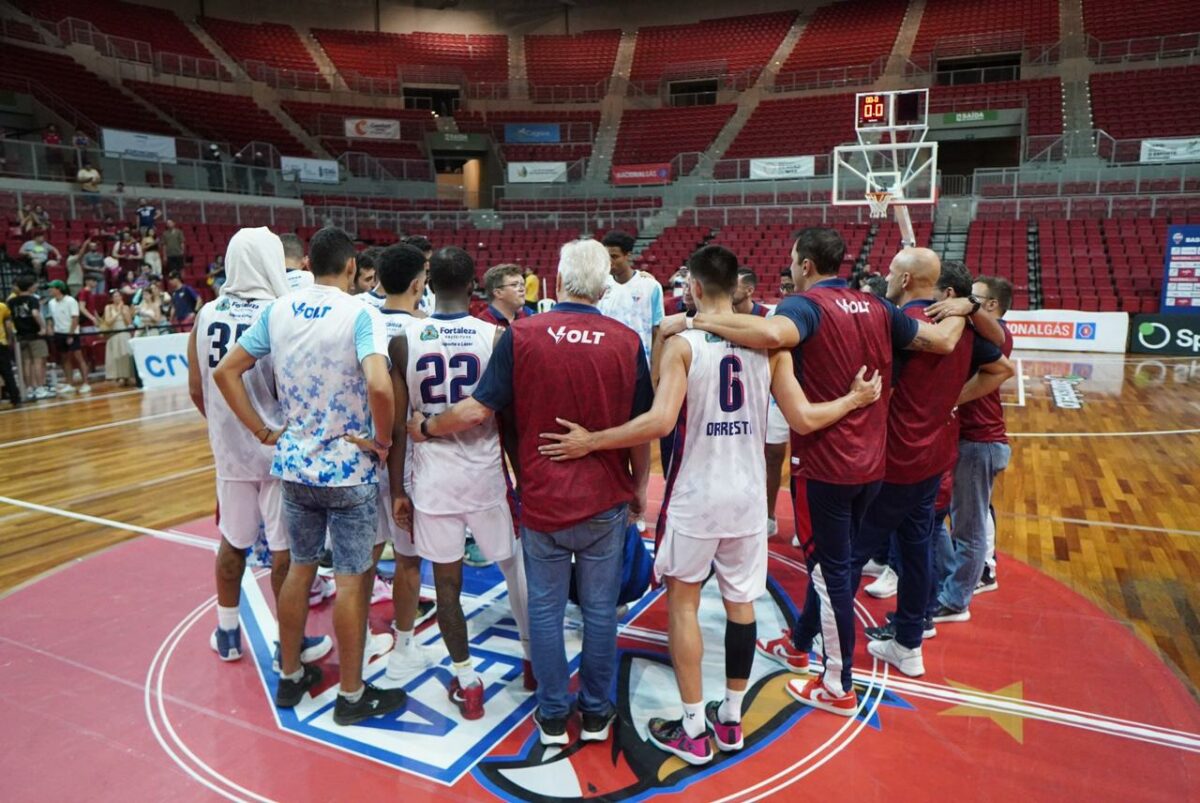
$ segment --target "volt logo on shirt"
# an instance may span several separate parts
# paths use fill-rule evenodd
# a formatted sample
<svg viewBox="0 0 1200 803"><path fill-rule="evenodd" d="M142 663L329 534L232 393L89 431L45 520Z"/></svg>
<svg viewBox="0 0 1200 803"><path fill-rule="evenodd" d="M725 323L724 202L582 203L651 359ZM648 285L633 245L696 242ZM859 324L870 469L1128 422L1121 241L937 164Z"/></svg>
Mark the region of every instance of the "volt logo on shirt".
<svg viewBox="0 0 1200 803"><path fill-rule="evenodd" d="M565 326L561 326L556 329L547 327L548 334L554 339L556 343L561 343L565 339L567 343L598 344L605 333L596 331L586 330L569 329Z"/></svg>
<svg viewBox="0 0 1200 803"><path fill-rule="evenodd" d="M327 305L319 307L307 305L306 302L293 302L291 306L294 317L302 317L306 319L319 319L325 316L333 307Z"/></svg>
<svg viewBox="0 0 1200 803"><path fill-rule="evenodd" d="M838 299L836 303L842 310L848 314L865 314L869 312L870 306L867 301L863 301L842 299Z"/></svg>

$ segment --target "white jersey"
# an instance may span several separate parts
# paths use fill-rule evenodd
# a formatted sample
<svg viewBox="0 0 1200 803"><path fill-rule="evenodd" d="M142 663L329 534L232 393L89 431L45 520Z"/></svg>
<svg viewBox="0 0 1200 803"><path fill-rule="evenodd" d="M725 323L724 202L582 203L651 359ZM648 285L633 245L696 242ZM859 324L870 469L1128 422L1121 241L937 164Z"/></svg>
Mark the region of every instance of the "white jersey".
<svg viewBox="0 0 1200 803"><path fill-rule="evenodd" d="M387 297L386 294L377 293L377 288L366 292L360 293L353 297L376 309L381 309Z"/></svg>
<svg viewBox="0 0 1200 803"><path fill-rule="evenodd" d="M735 345L712 334L694 330L680 333L693 351L680 430L676 435L677 451L668 480L667 517L671 529L694 538L742 537L765 533L767 524L764 502L766 483L764 452L771 379L768 353Z"/></svg>
<svg viewBox="0 0 1200 803"><path fill-rule="evenodd" d="M408 311L381 309L380 310L386 336L388 343L395 337L403 336L407 327L414 325L417 319ZM413 443L411 439L406 439L404 488L411 490L412 485L413 457L412 453ZM388 474L386 465L383 466L383 474L380 481L381 489L388 488ZM411 417L413 407L410 402L404 421Z"/></svg>
<svg viewBox="0 0 1200 803"><path fill-rule="evenodd" d="M604 294L597 305L601 313L628 326L640 336L648 363L650 361L653 338L653 329L658 326L664 316L664 308L662 288L658 281L646 274L637 271L625 284L618 283L611 275L607 278Z"/></svg>
<svg viewBox="0 0 1200 803"><path fill-rule="evenodd" d="M294 292L312 286L315 282L312 272L298 269L287 269L285 273L285 277L290 290Z"/></svg>
<svg viewBox="0 0 1200 803"><path fill-rule="evenodd" d="M213 370L241 335L247 331L271 302L267 300L243 300L226 294L198 310L195 326L197 350L210 444L214 456L217 480L261 482L270 478L273 447L262 445L233 413L213 380ZM269 355L259 362L242 377L253 405L268 426L275 430L282 424L282 414L276 397L273 371Z"/></svg>
<svg viewBox="0 0 1200 803"><path fill-rule="evenodd" d="M415 444L413 450L413 506L424 514L450 515L482 510L505 501L506 491L498 429L494 417L490 416L480 425L460 433ZM473 393L491 358L498 327L464 313L451 315L438 315L416 322L405 329L408 343L407 382L411 406L427 415L441 413Z"/></svg>

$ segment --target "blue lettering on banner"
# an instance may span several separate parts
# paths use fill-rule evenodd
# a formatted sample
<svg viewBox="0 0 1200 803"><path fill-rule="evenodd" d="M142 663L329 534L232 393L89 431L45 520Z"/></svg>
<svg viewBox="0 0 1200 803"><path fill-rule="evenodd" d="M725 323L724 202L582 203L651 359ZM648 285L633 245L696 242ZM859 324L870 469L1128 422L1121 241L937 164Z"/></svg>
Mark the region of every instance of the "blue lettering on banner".
<svg viewBox="0 0 1200 803"><path fill-rule="evenodd" d="M506 143L557 143L561 141L561 130L559 124L537 123L517 123L515 124L506 124L504 128L504 139Z"/></svg>
<svg viewBox="0 0 1200 803"><path fill-rule="evenodd" d="M1075 325L1075 333L1074 338L1078 340L1096 340L1096 324L1092 322L1082 322Z"/></svg>
<svg viewBox="0 0 1200 803"><path fill-rule="evenodd" d="M186 356L175 354L169 354L165 358L154 355L149 356L145 361L146 369L151 376L158 378L180 374L186 374L188 367ZM177 372L177 363L179 367Z"/></svg>

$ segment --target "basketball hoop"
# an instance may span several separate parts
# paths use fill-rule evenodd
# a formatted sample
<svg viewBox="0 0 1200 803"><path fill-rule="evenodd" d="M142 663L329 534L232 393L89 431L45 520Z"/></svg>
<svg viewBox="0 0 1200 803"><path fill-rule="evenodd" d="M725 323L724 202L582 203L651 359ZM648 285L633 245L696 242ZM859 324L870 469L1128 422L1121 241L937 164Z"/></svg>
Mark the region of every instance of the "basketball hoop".
<svg viewBox="0 0 1200 803"><path fill-rule="evenodd" d="M870 209L870 217L878 219L886 218L887 210L894 194L887 191L867 191L865 195L867 203Z"/></svg>

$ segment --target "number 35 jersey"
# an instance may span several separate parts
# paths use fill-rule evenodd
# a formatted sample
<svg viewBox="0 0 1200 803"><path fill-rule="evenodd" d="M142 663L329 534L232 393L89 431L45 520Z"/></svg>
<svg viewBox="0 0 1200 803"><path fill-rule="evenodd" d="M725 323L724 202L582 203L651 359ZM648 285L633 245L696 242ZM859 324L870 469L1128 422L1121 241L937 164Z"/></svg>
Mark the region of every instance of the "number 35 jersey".
<svg viewBox="0 0 1200 803"><path fill-rule="evenodd" d="M271 303L267 300L245 300L226 295L200 308L195 325L196 347L203 392L209 437L218 479L236 481L263 481L269 479L274 448L262 445L231 411L212 377L213 371L228 351ZM281 426L283 417L276 397L271 359L268 355L243 376L245 386L254 406L266 424L275 429Z"/></svg>
<svg viewBox="0 0 1200 803"><path fill-rule="evenodd" d="M450 515L483 510L505 502L506 492L498 430L494 416L489 416L481 425L459 433L414 444L413 452L412 499L415 509L427 514ZM464 314L438 315L408 325L405 331L408 345L407 383L411 407L429 416L444 412L458 402L472 395L491 358L497 330L495 325Z"/></svg>
<svg viewBox="0 0 1200 803"><path fill-rule="evenodd" d="M690 346L692 354L685 404L677 427L674 452L668 474L664 510L673 531L695 538L726 538L765 534L767 523L764 503L766 480L764 451L771 380L769 357L765 351L741 347L708 333L692 330L679 334Z"/></svg>

